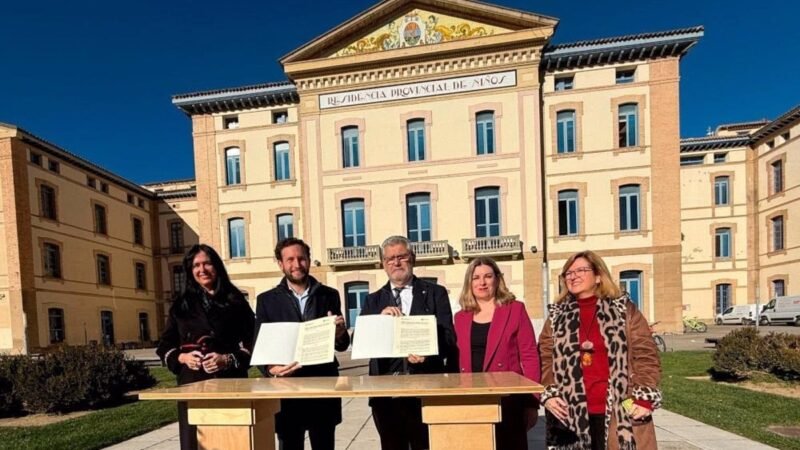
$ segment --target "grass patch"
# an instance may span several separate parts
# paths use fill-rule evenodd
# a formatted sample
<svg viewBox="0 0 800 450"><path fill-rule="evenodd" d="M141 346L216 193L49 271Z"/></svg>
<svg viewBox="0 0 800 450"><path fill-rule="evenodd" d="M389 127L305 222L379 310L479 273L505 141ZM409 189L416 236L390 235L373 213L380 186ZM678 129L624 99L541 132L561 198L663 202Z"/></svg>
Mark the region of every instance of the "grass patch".
<svg viewBox="0 0 800 450"><path fill-rule="evenodd" d="M159 428L167 424L177 421L177 412L176 403L172 401L136 401L122 405L96 411L84 416L50 425L34 427L0 427L0 449L30 450L39 449L67 450L82 449L90 450L103 448L123 441ZM150 371L157 381L156 388L176 387L176 377L168 369L161 367L150 367ZM251 368L248 374L252 378L261 376L257 369Z"/></svg>
<svg viewBox="0 0 800 450"><path fill-rule="evenodd" d="M704 381L686 379L686 377L708 375L707 371L712 365L712 352L669 352L661 354L663 371L662 385L665 409L768 445L783 449L800 450L800 439L786 438L767 431L768 425L780 425L795 426L800 425L800 401L780 396L756 392L733 386Z"/></svg>

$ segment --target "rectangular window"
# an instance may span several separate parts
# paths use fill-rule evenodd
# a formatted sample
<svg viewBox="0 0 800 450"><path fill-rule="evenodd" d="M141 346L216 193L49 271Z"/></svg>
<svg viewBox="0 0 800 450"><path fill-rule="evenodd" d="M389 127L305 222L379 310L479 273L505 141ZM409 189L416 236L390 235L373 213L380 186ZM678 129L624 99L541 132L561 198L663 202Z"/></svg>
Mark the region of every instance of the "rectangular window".
<svg viewBox="0 0 800 450"><path fill-rule="evenodd" d="M574 78L573 74L568 76L560 76L555 78L555 91L562 91L569 90L573 89Z"/></svg>
<svg viewBox="0 0 800 450"><path fill-rule="evenodd" d="M784 220L783 216L778 216L771 219L772 225L772 251L779 251L785 249L784 240Z"/></svg>
<svg viewBox="0 0 800 450"><path fill-rule="evenodd" d="M138 290L147 290L146 279L146 267L144 263L135 263L135 288Z"/></svg>
<svg viewBox="0 0 800 450"><path fill-rule="evenodd" d="M275 181L290 180L290 159L289 142L281 142L274 144Z"/></svg>
<svg viewBox="0 0 800 450"><path fill-rule="evenodd" d="M781 279L777 279L779 280L773 280L772 283L773 293L773 297L779 297L784 296L786 295L785 290L785 281Z"/></svg>
<svg viewBox="0 0 800 450"><path fill-rule="evenodd" d="M494 111L485 111L476 114L476 131L477 155L493 154L495 151L495 135L494 137L495 122Z"/></svg>
<svg viewBox="0 0 800 450"><path fill-rule="evenodd" d="M413 120L409 120L407 123L408 160L411 161L421 161L425 160L425 129L424 120L420 119Z"/></svg>
<svg viewBox="0 0 800 450"><path fill-rule="evenodd" d="M360 163L359 158L359 132L358 127L351 126L349 127L344 127L341 131L342 138L343 166L344 168L359 167Z"/></svg>
<svg viewBox="0 0 800 450"><path fill-rule="evenodd" d="M226 163L226 185L236 185L241 184L240 161L240 149L236 147L225 149Z"/></svg>
<svg viewBox="0 0 800 450"><path fill-rule="evenodd" d="M635 231L640 229L640 185L626 185L620 187L619 194L619 215L620 231Z"/></svg>
<svg viewBox="0 0 800 450"><path fill-rule="evenodd" d="M783 164L782 160L778 160L771 163L772 177L772 194L776 194L782 192L784 188L783 177Z"/></svg>
<svg viewBox="0 0 800 450"><path fill-rule="evenodd" d="M362 246L366 245L365 222L365 205L363 200L358 199L356 200L347 200L343 202L343 242L345 247L349 247Z"/></svg>
<svg viewBox="0 0 800 450"><path fill-rule="evenodd" d="M272 114L272 123L275 124L283 124L288 122L288 112L284 110L280 111L273 111Z"/></svg>
<svg viewBox="0 0 800 450"><path fill-rule="evenodd" d="M239 121L238 116L233 115L235 116L228 116L223 118L224 129L235 129L239 128Z"/></svg>
<svg viewBox="0 0 800 450"><path fill-rule="evenodd" d="M174 293L180 293L184 288L186 280L186 275L181 265L176 265L172 267L172 288Z"/></svg>
<svg viewBox="0 0 800 450"><path fill-rule="evenodd" d="M355 324L356 318L360 314L361 308L365 301L369 293L369 285L365 282L354 282L345 284L345 292L348 315L348 326L352 328Z"/></svg>
<svg viewBox="0 0 800 450"><path fill-rule="evenodd" d="M731 284L718 284L716 287L716 313L721 314L730 307L731 301Z"/></svg>
<svg viewBox="0 0 800 450"><path fill-rule="evenodd" d="M245 226L245 222L243 218L233 218L228 221L229 235L229 249L231 258L241 258L246 257Z"/></svg>
<svg viewBox="0 0 800 450"><path fill-rule="evenodd" d="M110 311L101 311L101 330L103 345L108 346L113 346L115 342L114 332L113 313Z"/></svg>
<svg viewBox="0 0 800 450"><path fill-rule="evenodd" d="M135 204L134 197L132 194L128 193L126 197L127 197L127 203L131 204Z"/></svg>
<svg viewBox="0 0 800 450"><path fill-rule="evenodd" d="M407 196L407 209L406 213L407 219L407 236L410 241L415 242L423 242L431 240L431 206L430 195L426 193L421 193L417 194L412 194Z"/></svg>
<svg viewBox="0 0 800 450"><path fill-rule="evenodd" d="M150 342L150 335L149 318L147 313L140 312L138 316L139 320L139 340L142 342Z"/></svg>
<svg viewBox="0 0 800 450"><path fill-rule="evenodd" d="M575 190L567 190L558 192L558 210L559 236L570 236L577 235L579 230L578 227L579 222L578 217L578 192Z"/></svg>
<svg viewBox="0 0 800 450"><path fill-rule="evenodd" d="M99 234L106 235L108 234L107 225L107 221L106 208L103 206L95 203L94 208L94 218L95 232Z"/></svg>
<svg viewBox="0 0 800 450"><path fill-rule="evenodd" d="M622 290L628 293L631 300L640 310L642 306L642 271L624 271L620 273L620 286Z"/></svg>
<svg viewBox="0 0 800 450"><path fill-rule="evenodd" d="M715 231L715 257L721 259L726 259L731 257L731 232L730 228L720 228Z"/></svg>
<svg viewBox="0 0 800 450"><path fill-rule="evenodd" d="M52 186L42 184L40 188L41 216L46 219L53 220L57 220L57 214L56 191Z"/></svg>
<svg viewBox="0 0 800 450"><path fill-rule="evenodd" d="M781 137L784 143L790 140L791 134L790 136L790 131L788 131L786 132L781 134Z"/></svg>
<svg viewBox="0 0 800 450"><path fill-rule="evenodd" d="M145 203L143 199L141 198L137 198L137 201L138 207L144 209L145 207Z"/></svg>
<svg viewBox="0 0 800 450"><path fill-rule="evenodd" d="M31 151L30 154L30 161L31 163L41 167L42 165L42 155Z"/></svg>
<svg viewBox="0 0 800 450"><path fill-rule="evenodd" d="M99 189L104 193L108 193L109 191L109 187L108 183L102 182L100 184L101 188Z"/></svg>
<svg viewBox="0 0 800 450"><path fill-rule="evenodd" d="M64 310L61 308L49 308L48 313L49 335L51 344L63 343L65 339L65 329Z"/></svg>
<svg viewBox="0 0 800 450"><path fill-rule="evenodd" d="M557 114L557 154L573 153L576 149L575 122L576 114L574 110L569 110L565 111L559 111Z"/></svg>
<svg viewBox="0 0 800 450"><path fill-rule="evenodd" d="M138 218L132 218L133 232L133 236L134 244L140 245L144 245L144 240L143 221Z"/></svg>
<svg viewBox="0 0 800 450"><path fill-rule="evenodd" d="M103 285L111 285L110 261L108 255L99 254L96 256L97 276L97 280L98 284Z"/></svg>
<svg viewBox="0 0 800 450"><path fill-rule="evenodd" d="M616 84L620 84L631 83L635 81L635 68L633 69L617 69L616 74Z"/></svg>
<svg viewBox="0 0 800 450"><path fill-rule="evenodd" d="M730 189L728 176L720 176L715 178L714 185L714 200L716 206L723 206L729 204L729 189Z"/></svg>
<svg viewBox="0 0 800 450"><path fill-rule="evenodd" d="M680 166L700 165L704 163L705 155L695 155L691 156L684 156L680 158Z"/></svg>
<svg viewBox="0 0 800 450"><path fill-rule="evenodd" d="M60 163L49 158L48 163L48 169L53 172L56 173L60 173Z"/></svg>
<svg viewBox="0 0 800 450"><path fill-rule="evenodd" d="M476 229L475 234L477 238L499 236L501 232L500 221L500 199L499 188L495 187L476 188L475 195L475 216Z"/></svg>
<svg viewBox="0 0 800 450"><path fill-rule="evenodd" d="M714 156L714 162L715 164L724 163L727 161L727 153L715 153Z"/></svg>
<svg viewBox="0 0 800 450"><path fill-rule="evenodd" d="M43 258L44 276L47 277L60 279L62 276L61 268L60 249L58 245L51 243L43 243Z"/></svg>
<svg viewBox="0 0 800 450"><path fill-rule="evenodd" d="M87 175L87 186L92 188L96 189L96 179L92 177L88 177Z"/></svg>
<svg viewBox="0 0 800 450"><path fill-rule="evenodd" d="M638 145L638 104L624 104L619 107L618 128L619 148L634 147Z"/></svg>
<svg viewBox="0 0 800 450"><path fill-rule="evenodd" d="M181 222L170 222L170 253L175 254L179 254L183 252L183 226Z"/></svg>
<svg viewBox="0 0 800 450"><path fill-rule="evenodd" d="M293 214L283 214L277 216L277 230L278 242L288 238L294 237L293 230Z"/></svg>

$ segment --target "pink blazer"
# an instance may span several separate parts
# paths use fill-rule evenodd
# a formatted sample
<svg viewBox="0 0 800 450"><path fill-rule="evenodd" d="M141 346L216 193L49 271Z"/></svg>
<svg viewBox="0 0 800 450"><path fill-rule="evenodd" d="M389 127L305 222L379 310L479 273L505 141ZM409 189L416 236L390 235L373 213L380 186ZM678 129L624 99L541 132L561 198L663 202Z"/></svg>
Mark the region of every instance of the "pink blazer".
<svg viewBox="0 0 800 450"><path fill-rule="evenodd" d="M533 327L522 302L514 301L507 305L497 306L488 332L487 345L483 366L485 372L498 372L509 371L518 373L536 382L540 382L540 362ZM459 352L459 366L461 372L472 372L471 331L473 320L473 312L458 311L455 315L454 322Z"/></svg>

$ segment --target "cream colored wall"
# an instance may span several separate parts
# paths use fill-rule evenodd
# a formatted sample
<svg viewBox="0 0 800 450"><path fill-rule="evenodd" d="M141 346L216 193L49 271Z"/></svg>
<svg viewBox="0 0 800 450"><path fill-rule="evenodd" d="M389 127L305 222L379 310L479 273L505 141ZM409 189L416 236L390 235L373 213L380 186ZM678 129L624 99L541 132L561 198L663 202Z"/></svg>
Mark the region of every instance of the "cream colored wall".
<svg viewBox="0 0 800 450"><path fill-rule="evenodd" d="M785 279L787 295L796 295L800 290L800 226L796 226L800 218L800 150L800 124L794 123L776 132L774 136L768 137L775 140L775 146L770 150L763 141L757 148L756 169L758 173L757 195L758 199L758 213L756 225L759 235L760 297L766 301L772 294L771 278ZM780 211L784 217L784 251L773 251L769 218ZM772 195L769 184L771 168L771 163L776 158L784 158L784 192ZM779 135L790 131L790 138L787 142Z"/></svg>
<svg viewBox="0 0 800 450"><path fill-rule="evenodd" d="M705 154L705 164L681 166L681 229L683 236L681 272L684 286L683 291L684 316L711 319L715 318L715 286L719 283L732 284L732 295L731 304L750 304L755 300L748 297L747 267L750 248L747 233L748 222L747 211L747 169L745 161L749 148L741 147L732 149L692 152L691 155ZM723 261L714 261L715 243L714 226L729 226L733 233L733 258ZM727 174L730 178L730 206L714 206L714 177ZM714 163L714 153L727 153L727 163Z"/></svg>
<svg viewBox="0 0 800 450"><path fill-rule="evenodd" d="M98 176L97 189L86 187L86 173L62 160L60 175L28 163L28 193L31 206L32 240L34 249L33 264L39 325L39 342L29 342L29 347L49 346L48 307L59 307L64 309L67 344L83 344L87 335L89 340L100 340L100 310L107 309L114 313L115 342L139 341L138 312L148 312L152 339L156 338L156 278L152 245L151 223L148 208L152 205L147 201L144 209L127 203L126 195L128 191L109 181L109 194L100 193L100 180ZM43 278L42 239L60 242L62 278L58 280ZM44 181L56 187L58 222L40 218L40 200L36 180ZM109 254L111 267L111 286L102 286L97 283L95 252ZM94 233L92 200L105 204L107 211L108 237ZM135 290L135 262L144 262L146 266L146 290ZM143 220L144 247L133 243L132 215ZM43 167L47 167L47 156Z"/></svg>

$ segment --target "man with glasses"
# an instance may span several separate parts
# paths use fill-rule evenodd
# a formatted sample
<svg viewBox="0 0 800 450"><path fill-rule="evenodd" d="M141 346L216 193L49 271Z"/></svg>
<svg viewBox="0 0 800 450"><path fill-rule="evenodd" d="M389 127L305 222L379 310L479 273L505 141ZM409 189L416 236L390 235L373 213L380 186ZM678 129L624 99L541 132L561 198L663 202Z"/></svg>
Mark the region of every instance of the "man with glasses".
<svg viewBox="0 0 800 450"><path fill-rule="evenodd" d="M458 359L456 355L455 335L452 323L452 313L448 295L444 287L420 279L413 275L415 255L407 238L400 236L391 236L382 243L383 267L389 279L386 285L368 296L361 310L361 315L382 314L395 316L410 315L436 315L439 354L430 356L410 355L406 358L376 358L370 360L369 375L397 375L457 372ZM369 403L372 408L374 422L379 433L383 450L421 450L429 447L428 428L422 423L420 399L416 398L371 398Z"/></svg>

